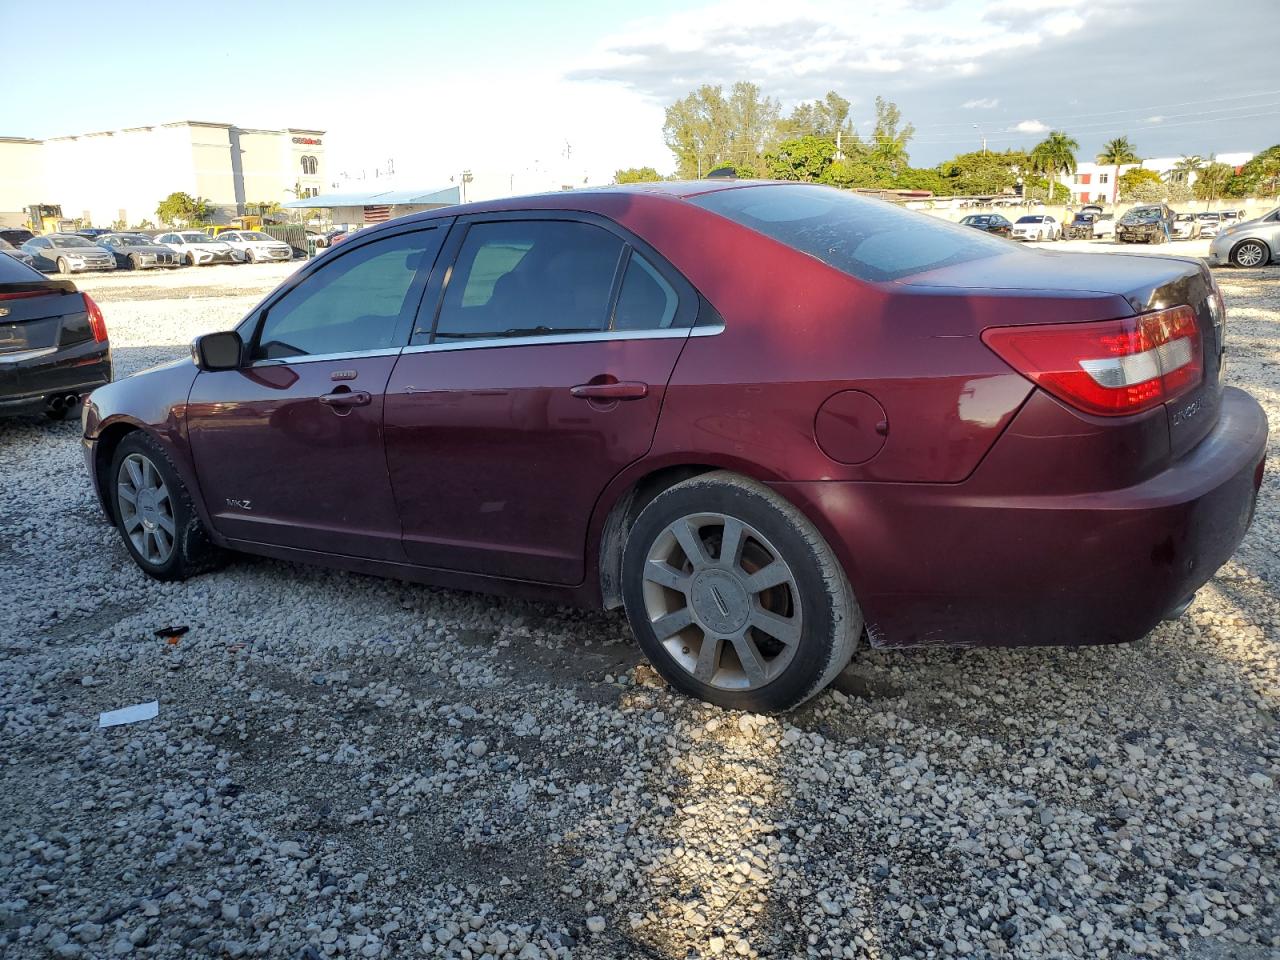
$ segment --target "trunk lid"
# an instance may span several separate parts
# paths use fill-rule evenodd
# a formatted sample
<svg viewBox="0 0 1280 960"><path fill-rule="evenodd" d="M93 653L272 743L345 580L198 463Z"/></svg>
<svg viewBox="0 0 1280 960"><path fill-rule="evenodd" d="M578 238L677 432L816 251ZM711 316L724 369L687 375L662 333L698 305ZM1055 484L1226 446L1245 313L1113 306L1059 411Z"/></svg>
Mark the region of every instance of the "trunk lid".
<svg viewBox="0 0 1280 960"><path fill-rule="evenodd" d="M82 297L70 281L40 280L0 283L0 362L15 362L37 352L47 352L67 343L63 328L65 318L83 316L84 322L75 326L74 333L80 333L80 327L87 329L87 318Z"/></svg>
<svg viewBox="0 0 1280 960"><path fill-rule="evenodd" d="M1219 291L1206 265L1198 259L1155 255L1074 253L1051 251L1018 251L1005 255L945 268L898 281L907 286L929 289L982 292L992 296L1004 291L1016 296L1077 297L1091 294L1119 296L1134 315L1184 304L1195 310L1201 335L1205 374L1198 388L1164 405L1168 419L1171 455L1176 459L1200 442L1217 421L1221 402L1225 322ZM1008 324L1038 322L1035 316L1009 316ZM1101 320L1113 317L1098 316L1087 318Z"/></svg>

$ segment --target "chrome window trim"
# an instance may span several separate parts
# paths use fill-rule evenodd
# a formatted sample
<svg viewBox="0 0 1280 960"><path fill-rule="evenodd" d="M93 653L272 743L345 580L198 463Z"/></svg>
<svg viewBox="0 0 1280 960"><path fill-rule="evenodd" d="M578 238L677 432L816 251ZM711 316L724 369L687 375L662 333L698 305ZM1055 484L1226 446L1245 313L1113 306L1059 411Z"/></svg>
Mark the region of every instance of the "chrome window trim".
<svg viewBox="0 0 1280 960"><path fill-rule="evenodd" d="M723 323L712 326L625 331L603 330L599 332L493 338L430 343L404 347L403 353L409 354L531 345L562 344L661 339L681 339L694 336L713 336L723 332Z"/></svg>
<svg viewBox="0 0 1280 960"><path fill-rule="evenodd" d="M29 350L5 354L0 354L0 365L11 364L46 356L56 353L59 348L55 345L50 347L27 349Z"/></svg>
<svg viewBox="0 0 1280 960"><path fill-rule="evenodd" d="M393 347L368 350L314 355L303 355L295 357L262 359L251 362L248 366L251 368L306 363L348 360L397 355L402 353L403 347Z"/></svg>

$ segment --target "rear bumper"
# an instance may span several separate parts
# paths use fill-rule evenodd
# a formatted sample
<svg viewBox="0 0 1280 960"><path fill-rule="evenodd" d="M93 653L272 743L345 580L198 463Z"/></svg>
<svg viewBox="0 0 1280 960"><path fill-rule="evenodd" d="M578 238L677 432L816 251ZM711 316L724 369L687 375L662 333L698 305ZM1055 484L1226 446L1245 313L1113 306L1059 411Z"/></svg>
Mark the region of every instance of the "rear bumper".
<svg viewBox="0 0 1280 960"><path fill-rule="evenodd" d="M82 396L112 380L112 363L108 344L92 341L19 362L6 364L0 357L0 416L37 414L45 410L51 399L72 394Z"/></svg>
<svg viewBox="0 0 1280 960"><path fill-rule="evenodd" d="M1239 545L1251 520L1260 483L1268 429L1263 408L1248 394L1230 387L1224 391L1219 423L1199 445L1168 469L1130 488L1089 494L1005 497L973 493L968 484L779 483L774 487L804 510L823 530L842 559L864 613L873 644L887 646L939 645L994 646L1112 643L1138 639L1212 577Z"/></svg>

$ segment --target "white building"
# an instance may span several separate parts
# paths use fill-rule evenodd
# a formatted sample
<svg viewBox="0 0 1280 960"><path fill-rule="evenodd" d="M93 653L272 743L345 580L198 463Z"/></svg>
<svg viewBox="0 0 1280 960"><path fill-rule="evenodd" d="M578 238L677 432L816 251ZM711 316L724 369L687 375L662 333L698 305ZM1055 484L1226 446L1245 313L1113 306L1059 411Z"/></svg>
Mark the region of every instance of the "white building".
<svg viewBox="0 0 1280 960"><path fill-rule="evenodd" d="M223 222L246 212L246 204L284 202L317 194L325 184L324 131L296 128L265 130L201 121L179 121L171 123L39 140L0 136L0 224L21 225L27 220L26 207L37 203L61 205L65 217L105 227L121 222L126 226L158 221L155 208L170 193L183 192L209 201L215 208L214 222Z"/></svg>
<svg viewBox="0 0 1280 960"><path fill-rule="evenodd" d="M1111 202L1115 194L1117 171L1115 165L1105 165L1092 162L1080 162L1069 186L1073 203L1088 203ZM1121 165L1117 174L1122 175L1133 168L1151 169L1165 179L1176 167L1183 157L1162 157L1143 160L1139 163ZM1230 165L1237 170L1251 159L1255 154L1248 152L1217 154L1213 160ZM1188 186L1194 183L1196 175L1192 174L1187 179Z"/></svg>

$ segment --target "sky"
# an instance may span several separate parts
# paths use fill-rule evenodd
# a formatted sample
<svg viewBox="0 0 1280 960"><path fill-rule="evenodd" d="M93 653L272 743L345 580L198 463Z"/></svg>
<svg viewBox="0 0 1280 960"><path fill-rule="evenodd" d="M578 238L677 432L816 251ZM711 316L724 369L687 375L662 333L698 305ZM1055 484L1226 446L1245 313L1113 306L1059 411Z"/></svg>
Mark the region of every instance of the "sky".
<svg viewBox="0 0 1280 960"><path fill-rule="evenodd" d="M1280 141L1280 0L878 0L855 3L663 0L624 6L549 0L455 2L219 0L209 4L171 4L165 17L126 16L118 4L59 0L55 25L48 5L0 0L0 37L45 38L32 75L10 74L0 106L0 136L46 137L186 120L324 130L330 177L366 175L393 162L397 185L444 186L463 169L573 172L593 183L608 182L617 168L648 165L670 173L675 163L662 138L663 107L699 85L751 80L788 108L834 89L850 100L858 131L868 132L876 95L894 100L917 131L908 151L915 166L932 165L965 149L1031 147L1050 129L1063 129L1080 141L1079 159L1090 159L1107 139L1127 135L1144 157L1255 151Z"/></svg>

